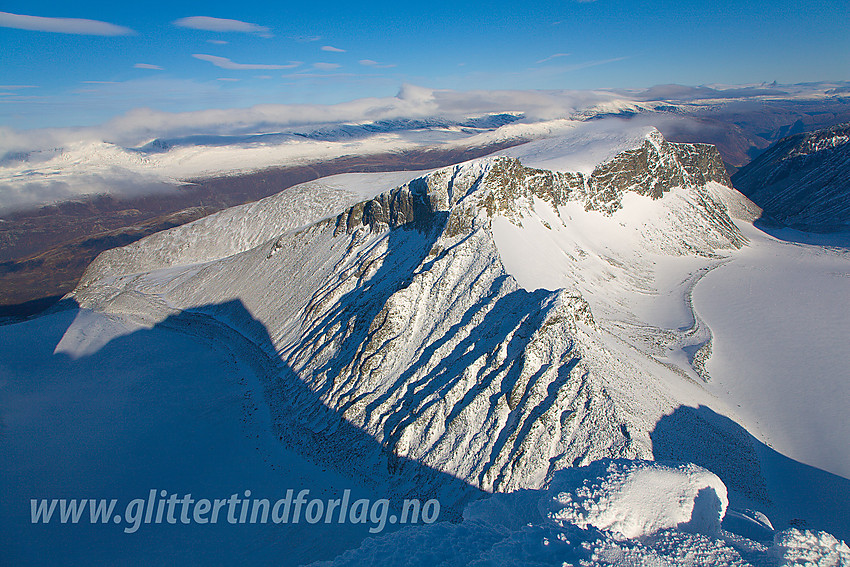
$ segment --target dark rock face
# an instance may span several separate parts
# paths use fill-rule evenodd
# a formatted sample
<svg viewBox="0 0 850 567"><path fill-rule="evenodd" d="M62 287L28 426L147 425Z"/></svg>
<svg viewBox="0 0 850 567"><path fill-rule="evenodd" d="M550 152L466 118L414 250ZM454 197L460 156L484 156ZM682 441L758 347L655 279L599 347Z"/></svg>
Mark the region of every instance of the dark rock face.
<svg viewBox="0 0 850 567"><path fill-rule="evenodd" d="M620 196L628 190L656 199L673 187L690 185L699 186L712 181L728 186L732 185L716 147L705 144L684 144L667 142L658 134L654 134L641 147L621 153L612 160L597 167L592 174L589 183L595 202L605 210L612 207L611 212L620 208Z"/></svg>
<svg viewBox="0 0 850 567"><path fill-rule="evenodd" d="M436 211L436 206L425 192L416 191L416 183L412 183L397 188L389 192L379 195L373 199L355 205L337 217L336 226L336 233L351 232L361 226L367 225L373 230L382 230L411 224L422 229L430 228Z"/></svg>
<svg viewBox="0 0 850 567"><path fill-rule="evenodd" d="M824 232L850 229L850 122L805 134L800 134L782 139L732 177L733 185L763 209L766 215L791 227L809 231Z"/></svg>
<svg viewBox="0 0 850 567"><path fill-rule="evenodd" d="M380 230L404 225L424 229L432 228L436 213L449 211L454 204L454 198L473 186L483 184L489 189L482 203L489 215L501 214L514 217L522 200L537 197L557 207L569 201L582 201L586 209L611 214L622 208L622 196L628 190L657 200L674 187L700 187L711 181L732 187L720 154L714 146L702 144L669 143L657 132L649 137L641 147L622 152L611 160L598 166L590 175L571 172L556 172L523 166L517 158L495 158L491 165L472 177L460 180L457 167L442 170L356 205L336 218L336 232L352 232L362 226ZM448 223L457 225L458 232L470 222L461 216L472 214L464 208L452 210Z"/></svg>
<svg viewBox="0 0 850 567"><path fill-rule="evenodd" d="M630 191L657 199L674 187L699 186L711 181L732 186L720 156L715 147L703 144L680 144L668 142L656 133L646 140L641 147L620 153L610 161L599 165L589 176L578 173L560 173L523 167L518 162L497 164L489 174L501 195L497 200L504 204L513 202L524 190L557 206L569 201L582 200L586 210L595 210L610 214L622 208L622 197L625 192Z"/></svg>

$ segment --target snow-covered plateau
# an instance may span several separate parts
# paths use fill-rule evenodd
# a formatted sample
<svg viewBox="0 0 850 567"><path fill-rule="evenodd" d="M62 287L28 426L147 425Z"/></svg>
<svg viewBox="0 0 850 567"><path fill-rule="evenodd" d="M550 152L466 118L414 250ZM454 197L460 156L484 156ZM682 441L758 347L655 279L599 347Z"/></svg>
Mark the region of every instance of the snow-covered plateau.
<svg viewBox="0 0 850 567"><path fill-rule="evenodd" d="M212 489L305 485L330 492L346 486L374 497L439 499L444 521L372 534L348 525L336 532L309 525L203 533L204 552L221 547L225 557L271 563L498 565L850 565L850 459L847 437L848 362L842 339L850 328L848 242L802 243L793 231L768 235L752 226L761 211L732 187L716 148L707 145L669 143L654 129L617 130L569 130L486 158L427 173L359 174L327 178L160 233L99 255L64 303L71 308L0 329L1 469L14 471L0 512L4 528L29 510L29 498L56 491L106 489L125 495L164 481L191 488L194 472ZM146 546L117 532L76 533L70 525L40 532L15 524L15 554L27 557L46 536L72 557L83 557L96 541L145 565ZM189 529L151 531L185 561Z"/></svg>

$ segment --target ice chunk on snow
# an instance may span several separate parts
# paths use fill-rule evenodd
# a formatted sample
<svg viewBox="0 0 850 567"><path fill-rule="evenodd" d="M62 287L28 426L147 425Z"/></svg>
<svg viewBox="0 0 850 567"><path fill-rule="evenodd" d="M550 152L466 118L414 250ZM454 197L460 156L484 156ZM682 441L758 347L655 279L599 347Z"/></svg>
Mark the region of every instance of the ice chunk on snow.
<svg viewBox="0 0 850 567"><path fill-rule="evenodd" d="M726 487L716 475L694 464L665 464L643 461L609 460L605 459L586 467L559 471L553 479L549 491L540 503L540 512L560 525L574 524L584 529L592 527L608 532L613 539L633 539L671 528L711 535L719 534L721 522L728 504Z"/></svg>

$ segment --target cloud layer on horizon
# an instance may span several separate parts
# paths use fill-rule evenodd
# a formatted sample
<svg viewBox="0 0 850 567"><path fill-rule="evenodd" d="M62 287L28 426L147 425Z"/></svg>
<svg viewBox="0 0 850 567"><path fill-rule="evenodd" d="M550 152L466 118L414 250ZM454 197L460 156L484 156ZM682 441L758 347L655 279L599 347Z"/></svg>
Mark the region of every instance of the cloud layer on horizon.
<svg viewBox="0 0 850 567"><path fill-rule="evenodd" d="M850 87L845 82L813 85L689 86L663 85L637 92L591 91L465 91L438 90L405 84L395 97L364 98L338 104L265 104L247 108L217 109L172 113L140 107L97 126L19 131L0 126L0 201L4 208L45 203L100 191L129 195L165 190L170 186L162 171L134 162L141 159L132 149L157 138L181 144L180 138L196 137L189 145L196 145L203 155L222 145L229 149L223 156L244 168L248 154L239 154L256 146L239 141L257 134L294 133L303 129L332 130L337 126L397 119L422 119L439 118L457 121L487 114L507 112L522 113L523 119L510 125L521 129L495 133L496 137L515 136L524 129L533 128L537 136L566 124L558 119L586 116L592 110L603 115L643 108L651 111L653 102L715 100L727 103L762 105L766 93L773 99L794 102L795 97L821 97L835 89ZM349 146L393 151L406 139L404 134L347 141L335 150L326 142L289 147L286 134L278 140L293 159L305 151L361 151ZM648 112L632 119L672 132L705 131L706 127L697 114L691 117L666 113ZM51 175L68 147L77 155L93 156L96 174L85 174L88 168L62 167L61 176ZM177 153L175 161L183 164L183 153ZM218 154L206 158L220 164ZM275 135L258 146L267 147ZM215 138L220 136L234 136L229 141ZM778 93L789 93L783 100Z"/></svg>
<svg viewBox="0 0 850 567"><path fill-rule="evenodd" d="M395 97L365 98L332 105L288 104L263 104L248 108L216 109L174 113L139 107L97 126L70 128L50 128L20 131L0 126L0 158L6 153L61 146L78 141L107 141L130 147L137 146L157 137L164 138L203 134L220 135L276 131L282 128L312 124L351 123L398 118L419 118L432 117L461 118L493 112L522 112L532 120L543 120L569 116L578 110L603 102L621 99L621 95L599 91L466 91L437 90L406 84Z"/></svg>
<svg viewBox="0 0 850 567"><path fill-rule="evenodd" d="M107 141L130 147L140 145L154 138L166 138L202 134L216 135L270 132L299 125L360 122L398 118L419 118L432 117L461 118L495 112L522 112L530 122L566 117L600 104L631 104L652 101L676 100L685 101L722 98L740 100L767 95L794 95L817 90L816 86L765 85L725 87L662 85L641 91L543 91L487 90L457 91L433 89L405 84L395 97L365 98L337 104L263 104L245 108L225 109L221 108L175 113L138 107L97 126L22 130L0 126L0 158L7 153L62 146L77 141ZM226 61L227 69L263 69L269 66L242 65L223 58L214 59Z"/></svg>

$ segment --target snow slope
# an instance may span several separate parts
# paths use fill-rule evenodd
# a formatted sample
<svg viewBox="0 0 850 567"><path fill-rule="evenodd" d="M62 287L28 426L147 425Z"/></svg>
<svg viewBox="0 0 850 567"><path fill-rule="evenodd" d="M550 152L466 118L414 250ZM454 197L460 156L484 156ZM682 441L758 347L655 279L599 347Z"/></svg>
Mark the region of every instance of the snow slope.
<svg viewBox="0 0 850 567"><path fill-rule="evenodd" d="M847 406L850 377L850 355L846 339L850 326L850 241L846 238L841 246L821 246L784 240L770 236L748 225L742 225L751 243L727 263L705 276L694 288L694 307L716 336L707 368L713 378L709 387L715 394L741 407L737 412L748 429L777 451L808 464L850 479L850 452L847 448L850 431ZM845 495L845 504L850 507L850 495ZM794 230L781 233L793 237Z"/></svg>
<svg viewBox="0 0 850 567"><path fill-rule="evenodd" d="M362 497L387 498L391 493L321 466L282 446L274 435L260 380L268 363L235 334L179 316L147 330L120 318L84 310L68 310L27 322L0 327L0 483L4 496L0 504L3 563L7 565L176 564L210 564L254 562L296 565L322 557L329 559L358 544L369 533L366 526L352 525L182 525L142 525L136 533L124 534L124 525L59 524L31 524L30 498L117 498L121 509L133 498L146 498L150 489L194 494L195 498L222 498L249 489L258 497L281 498L287 489L309 488L315 497L337 497L345 488ZM325 541L318 547L314 537Z"/></svg>
<svg viewBox="0 0 850 567"><path fill-rule="evenodd" d="M372 479L394 495L437 496L455 516L479 491L512 493L511 498L553 486L561 470L609 458L694 460L724 481L709 483L723 511L727 497L733 518L754 532L773 533L749 508L758 506L788 522L793 517L842 535L850 532L840 504L848 481L781 460L802 457L791 444L774 454L759 443L764 433L745 419L761 407L721 391L740 376L734 362L722 367L724 323L716 330L691 293L700 279L746 262L758 239L748 226L759 210L733 189L714 147L672 143L651 131L611 137L573 164L615 155L586 172L535 169L505 155L474 161L406 180L365 176L337 178L340 187L325 182L227 211L100 255L70 297L97 316L83 316L66 330L56 351L83 358L96 356L118 339L116 328L155 329L179 317L182 330L222 329L274 365L257 376L272 433L288 449L356 479ZM584 495L596 504L556 529L531 517L511 528L474 521L399 532L452 546L466 541L500 561L543 541L574 541L575 561L688 561L692 552L696 564L734 564L746 554L762 559L768 547L682 531L709 475L687 466L633 478L642 465L627 465ZM651 513L660 531L637 529L646 519L626 520L611 506L617 495ZM554 165L567 140L526 148L530 159ZM640 494L665 494L659 486L683 488L678 508L662 502L657 509ZM823 535L782 535L809 550L841 545ZM830 354L821 328L805 338L815 353ZM619 536L596 537L596 529L624 525ZM391 553L399 541L390 536L387 543L364 543ZM618 539L661 533L656 539L619 543ZM795 416L812 416L810 408L782 407ZM372 197L350 206L353 193ZM742 293L734 279L726 295ZM699 526L714 525L701 513ZM333 201L324 210L317 197ZM373 195L398 181L401 186Z"/></svg>
<svg viewBox="0 0 850 567"><path fill-rule="evenodd" d="M384 173L356 173L336 175L301 184L258 201L226 209L202 218L196 221L157 233L141 241L113 250L108 254L97 258L87 271L102 276L115 273L132 273L219 259L251 249L283 233L335 215L357 203L422 175L422 172L388 172ZM84 274L81 285L87 281Z"/></svg>
<svg viewBox="0 0 850 567"><path fill-rule="evenodd" d="M624 119L612 119L583 122L574 122L572 130L503 150L494 154L518 158L525 166L556 171L591 174L598 165L614 158L619 153L641 146L646 138L654 129L649 126L635 124Z"/></svg>

